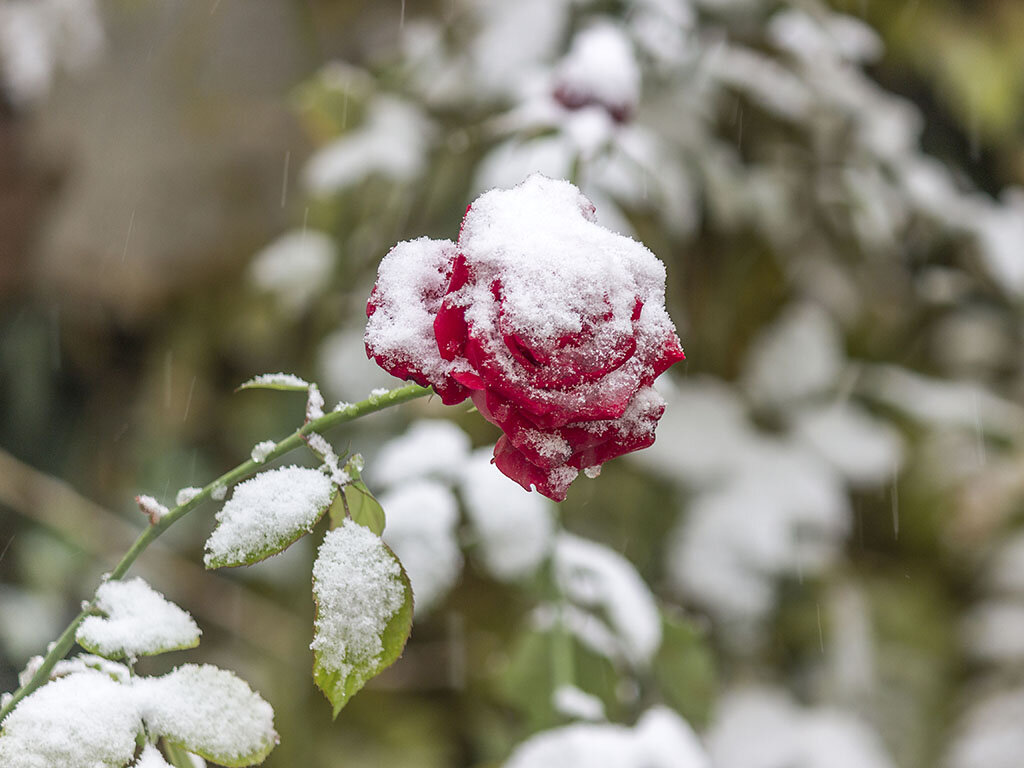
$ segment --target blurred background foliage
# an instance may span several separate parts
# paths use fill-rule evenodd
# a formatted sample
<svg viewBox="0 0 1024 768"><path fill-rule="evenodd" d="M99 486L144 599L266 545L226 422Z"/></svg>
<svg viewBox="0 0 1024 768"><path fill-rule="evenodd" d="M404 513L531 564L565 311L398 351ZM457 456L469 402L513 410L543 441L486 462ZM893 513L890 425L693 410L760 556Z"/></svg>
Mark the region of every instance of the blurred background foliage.
<svg viewBox="0 0 1024 768"><path fill-rule="evenodd" d="M360 364L361 313L379 260L398 240L422 236L454 238L487 156L512 133L522 142L557 134L561 128L498 120L522 99L516 90L465 89L438 96L451 65L423 41L429 30L452 56L472 46L472 29L499 4L456 2L109 0L96 8L105 39L89 62L63 61L42 94L8 86L0 121L0 687L11 691L28 656L41 652L145 523L132 498L142 492L168 502L180 486L201 485L239 461L257 441L284 436L302 419L302 399L270 392L231 392L253 374L281 369L318 381L334 399L356 400L389 378ZM1024 463L1018 420L1024 386L1021 286L980 257L968 222L991 214L989 207L912 212L890 229L865 227L895 210L886 186L835 189L825 177L831 168L866 166L845 136L783 118L750 84L721 85L713 99L694 84L695 70L642 58L645 85L636 120L667 142L671 159L734 146L737 167L776 171L754 213L728 211L758 179L688 171L691 207L622 205L629 227L668 265L669 303L689 358L674 374L683 398L691 380L720 382L741 402L758 440L784 440L794 412L759 397L751 352L792 306L822 305L839 335L843 375L825 386L839 399L852 396L902 436L902 459L883 481L842 491L850 510L834 557L807 575L791 564L756 575L775 595L753 623L720 612L669 564L699 485L671 468L675 446L717 439L668 416L659 433L660 459L612 462L597 481L578 481L560 512L564 527L625 553L663 603L665 639L652 666L635 680L581 645L575 658L581 687L601 698L611 719L630 722L650 703L667 702L702 732L716 721L724 693L751 684L779 686L805 706L838 706L870 722L898 767L981 765L957 754L970 735L1002 721L992 712L972 726L972 706L1022 682L1024 616L1010 566L992 573L1021 522ZM205 632L200 649L139 663L144 672L199 658L236 670L274 705L282 741L269 766L497 766L527 734L565 722L550 703L549 636L528 619L540 596L534 586L507 586L468 565L455 591L417 624L403 660L352 701L335 723L310 678L309 540L246 572L204 574L198 563L211 519L208 509L172 530L137 566L153 585L194 614ZM862 65L867 80L906 100L920 126L920 151L939 162L962 194L995 197L1024 182L1024 10L1017 0L833 0L831 7L876 29L886 53ZM414 152L322 194L310 189L307 162L318 150L370 123L382 93L418 106L391 151ZM261 289L253 257L286 231L326 233L339 254L307 297ZM783 6L826 14L817 2L694 2L690 34L710 50L723 39L784 61L765 39L770 18ZM408 405L333 437L368 455L419 417L453 418L480 447L494 442L495 430L474 415L433 402ZM886 398L894 385L861 388L873 364L890 364L970 387L965 428L954 395L920 417L933 393ZM575 3L548 59L559 59L590 15L630 18L629 2ZM814 364L813 339L788 358L794 379ZM1020 718L1008 757L995 755L987 766L1015 766L1024 737ZM696 114L704 127L697 139L673 132ZM1024 261L1024 237L1010 245L1009 272ZM1006 203L1020 231L1024 207ZM872 160L884 176L899 164Z"/></svg>

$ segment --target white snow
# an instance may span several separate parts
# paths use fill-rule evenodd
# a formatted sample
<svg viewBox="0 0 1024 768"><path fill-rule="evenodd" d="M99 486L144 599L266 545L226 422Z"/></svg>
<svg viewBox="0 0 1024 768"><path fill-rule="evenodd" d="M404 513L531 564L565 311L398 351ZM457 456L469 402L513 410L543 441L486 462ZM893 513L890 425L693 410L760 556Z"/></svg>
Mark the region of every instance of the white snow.
<svg viewBox="0 0 1024 768"><path fill-rule="evenodd" d="M821 66L823 61L831 62L839 57L851 62L874 61L883 54L883 44L877 33L866 23L850 16L825 12L817 19L801 9L787 9L774 15L767 26L767 36L772 43L789 54L811 66Z"/></svg>
<svg viewBox="0 0 1024 768"><path fill-rule="evenodd" d="M801 708L794 704L784 691L752 687L733 690L721 699L711 728L705 740L713 765L717 768L864 768L894 768L894 764L886 752L878 735L867 724L851 713L829 708Z"/></svg>
<svg viewBox="0 0 1024 768"><path fill-rule="evenodd" d="M135 754L135 736L142 728L139 712L130 689L119 684L103 673L89 670L75 673L46 684L24 699L2 723L3 729L0 739L0 764L7 768L92 768L109 765L126 765Z"/></svg>
<svg viewBox="0 0 1024 768"><path fill-rule="evenodd" d="M390 375L367 357L364 343L362 326L365 321L365 313L358 319L353 319L352 324L359 327L347 327L332 334L325 338L319 349L319 365L320 377L325 391L336 397L344 397L354 399L356 395L369 391L380 386L397 386L401 381Z"/></svg>
<svg viewBox="0 0 1024 768"><path fill-rule="evenodd" d="M176 506L182 506L193 499L202 492L203 489L199 487L189 486L178 490L175 500Z"/></svg>
<svg viewBox="0 0 1024 768"><path fill-rule="evenodd" d="M554 523L553 504L539 495L528 492L496 470L491 463L491 448L475 451L465 464L460 475L459 487L469 521L476 536L475 540L483 565L492 576L503 581L516 581L527 577L535 572L550 551L553 543Z"/></svg>
<svg viewBox="0 0 1024 768"><path fill-rule="evenodd" d="M417 368L431 384L439 385L446 382L453 368L452 364L441 358L434 333L433 323L441 304L441 299L447 287L451 262L455 255L455 245L449 241L436 241L425 238L398 243L379 264L377 285L382 288L371 295L371 302L375 302L376 310L368 319L365 334L366 348L381 358L402 362L415 361Z"/></svg>
<svg viewBox="0 0 1024 768"><path fill-rule="evenodd" d="M609 108L629 115L635 108L640 99L641 73L630 41L621 24L606 19L593 23L576 34L568 53L557 66L554 74L556 89L569 99L582 103L595 101Z"/></svg>
<svg viewBox="0 0 1024 768"><path fill-rule="evenodd" d="M274 296L288 313L295 315L308 308L312 300L327 289L338 255L334 240L324 232L304 228L283 234L255 255L249 267L249 277L257 288Z"/></svg>
<svg viewBox="0 0 1024 768"><path fill-rule="evenodd" d="M106 616L86 616L75 633L77 642L95 653L108 657L135 657L195 646L199 642L200 630L188 613L166 599L139 577L124 581L106 581L97 589L95 605Z"/></svg>
<svg viewBox="0 0 1024 768"><path fill-rule="evenodd" d="M616 724L576 724L542 732L533 736L516 749L504 768L710 768L708 757L690 726L672 711L664 707L656 707L644 713L633 728Z"/></svg>
<svg viewBox="0 0 1024 768"><path fill-rule="evenodd" d="M985 662L1010 666L1024 661L1024 603L1010 600L988 600L973 606L964 617L962 629L963 643L967 651L974 659Z"/></svg>
<svg viewBox="0 0 1024 768"><path fill-rule="evenodd" d="M554 564L560 590L567 599L577 605L606 616L608 625L617 638L622 655L634 665L643 666L648 665L661 644L661 619L656 602L647 585L627 559L604 545L569 534L563 533L555 539Z"/></svg>
<svg viewBox="0 0 1024 768"><path fill-rule="evenodd" d="M252 449L250 455L251 460L257 463L263 463L276 446L276 442L272 440L258 442Z"/></svg>
<svg viewBox="0 0 1024 768"><path fill-rule="evenodd" d="M157 748L152 744L146 744L140 756L134 765L134 768L172 768Z"/></svg>
<svg viewBox="0 0 1024 768"><path fill-rule="evenodd" d="M572 685L561 685L553 692L553 704L556 712L566 717L578 720L597 722L605 720L605 714L603 702L597 697L587 693Z"/></svg>
<svg viewBox="0 0 1024 768"><path fill-rule="evenodd" d="M310 530L331 501L334 489L331 479L316 470L293 465L263 472L239 484L234 488L231 499L216 513L217 526L206 542L205 562L209 568L220 562L237 563L261 558L276 551L285 543Z"/></svg>
<svg viewBox="0 0 1024 768"><path fill-rule="evenodd" d="M1024 730L1020 727L1024 719L1024 689L1018 687L1007 690L992 692L972 703L954 730L952 741L942 768L1019 768L1021 756L1024 752Z"/></svg>
<svg viewBox="0 0 1024 768"><path fill-rule="evenodd" d="M136 501L140 508L152 524L158 523L162 517L168 513L168 508L157 501L154 497L147 495L136 496Z"/></svg>
<svg viewBox="0 0 1024 768"><path fill-rule="evenodd" d="M976 214L968 220L968 224L975 232L982 261L991 276L1006 293L1017 298L1024 296L1024 258L1021 254L1024 249L1024 188L1015 187L1005 191L999 204L977 206Z"/></svg>
<svg viewBox="0 0 1024 768"><path fill-rule="evenodd" d="M838 377L845 359L840 333L828 313L813 303L788 307L784 314L757 337L746 358L743 377L744 386L755 402L768 405L785 405L823 392L833 385Z"/></svg>
<svg viewBox="0 0 1024 768"><path fill-rule="evenodd" d="M301 390L305 390L309 387L309 383L299 377L292 374L291 373L270 373L257 375L240 385L239 389L258 386L279 387Z"/></svg>
<svg viewBox="0 0 1024 768"><path fill-rule="evenodd" d="M470 440L467 434L451 421L438 419L415 421L403 434L384 443L370 466L370 476L374 482L384 486L390 486L415 479L431 477L446 480L453 480L466 461L470 448Z"/></svg>
<svg viewBox="0 0 1024 768"><path fill-rule="evenodd" d="M308 388L306 411L306 420L311 421L319 418L324 415L323 409L325 404L325 400L318 387L315 383L309 383Z"/></svg>
<svg viewBox="0 0 1024 768"><path fill-rule="evenodd" d="M898 473L903 461L903 441L899 432L887 423L872 416L861 406L844 401L828 405L803 408L793 415L795 436L822 457L845 477L853 486L864 487L881 485Z"/></svg>
<svg viewBox="0 0 1024 768"><path fill-rule="evenodd" d="M946 380L927 377L893 365L880 365L866 369L857 386L866 396L891 406L932 427L979 431L1007 439L1013 439L1024 430L1024 406L996 396L980 385L969 381Z"/></svg>
<svg viewBox="0 0 1024 768"><path fill-rule="evenodd" d="M383 539L399 559L406 571L413 591L416 617L424 616L443 600L458 580L462 569L463 559L455 533L459 518L457 502L451 491L445 486L431 480L415 480L395 487L379 498L387 520Z"/></svg>
<svg viewBox="0 0 1024 768"><path fill-rule="evenodd" d="M692 498L670 539L666 552L666 565L671 583L676 589L714 613L719 619L743 622L759 618L771 607L774 596L774 578L783 575L816 575L833 562L851 524L848 498L838 475L818 457L779 441L762 440L743 460L736 474L728 483L707 489Z"/></svg>
<svg viewBox="0 0 1024 768"><path fill-rule="evenodd" d="M10 100L17 106L29 107L40 103L53 87L58 69L63 69L72 74L78 74L93 64L100 56L104 43L104 33L96 0L5 0L0 6L0 82Z"/></svg>
<svg viewBox="0 0 1024 768"><path fill-rule="evenodd" d="M312 195L328 195L354 185L372 175L378 175L400 182L409 181L420 175L424 169L428 153L437 133L437 127L415 103L392 96L381 95L373 98L368 107L364 124L342 135L318 150L309 160L303 172L303 180L306 188Z"/></svg>
<svg viewBox="0 0 1024 768"><path fill-rule="evenodd" d="M382 635L386 626L404 604L405 590L401 577L401 566L372 531L350 520L344 520L342 525L326 534L313 568L314 585L313 592L318 607L312 649L320 654L320 665L328 671L338 672L345 678L355 669L370 667L379 660L383 652Z"/></svg>
<svg viewBox="0 0 1024 768"><path fill-rule="evenodd" d="M277 735L273 726L273 709L249 685L230 672L208 665L186 664L161 677L136 679L133 686L136 701L149 733L184 745L190 750L217 762L236 762L252 756L261 757L277 743ZM240 764L259 761L249 760Z"/></svg>

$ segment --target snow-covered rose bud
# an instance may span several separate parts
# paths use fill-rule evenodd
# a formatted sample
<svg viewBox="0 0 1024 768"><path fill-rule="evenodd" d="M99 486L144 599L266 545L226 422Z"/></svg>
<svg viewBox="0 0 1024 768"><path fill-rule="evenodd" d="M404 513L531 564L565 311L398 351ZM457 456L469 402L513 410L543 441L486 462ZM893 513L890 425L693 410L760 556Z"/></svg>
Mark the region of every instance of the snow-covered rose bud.
<svg viewBox="0 0 1024 768"><path fill-rule="evenodd" d="M383 260L367 310L369 319L365 340L368 354L392 374L433 387L448 405L471 397L481 414L504 431L495 448L495 463L501 471L524 486L560 501L580 470L595 472L606 460L650 445L665 403L651 387L655 378L685 356L664 306L665 268L644 245L597 225L592 204L572 184L535 175L513 189L487 191L468 207L457 243L422 239L398 244Z"/></svg>

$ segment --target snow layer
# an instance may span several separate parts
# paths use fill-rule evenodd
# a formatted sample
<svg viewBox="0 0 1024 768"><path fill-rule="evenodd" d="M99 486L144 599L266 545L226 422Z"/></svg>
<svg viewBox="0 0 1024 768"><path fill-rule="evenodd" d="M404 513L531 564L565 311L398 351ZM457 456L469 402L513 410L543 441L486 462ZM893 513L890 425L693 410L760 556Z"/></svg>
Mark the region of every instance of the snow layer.
<svg viewBox="0 0 1024 768"><path fill-rule="evenodd" d="M646 584L629 561L606 546L569 534L560 534L555 542L554 563L560 589L567 599L576 604L606 616L609 627L617 637L622 655L633 664L645 665L650 662L661 644L661 618L653 596Z"/></svg>
<svg viewBox="0 0 1024 768"><path fill-rule="evenodd" d="M562 103L581 105L596 102L606 107L621 119L633 112L640 98L641 74L630 41L620 24L600 20L576 34L568 54L558 65L555 72L556 90Z"/></svg>
<svg viewBox="0 0 1024 768"><path fill-rule="evenodd" d="M328 532L320 548L313 569L314 586L313 591L318 608L312 649L320 653L320 665L329 671L336 671L346 678L353 669L371 667L383 654L382 634L388 623L405 603L405 589L401 577L401 566L379 538L370 530L350 520L345 520L340 527Z"/></svg>
<svg viewBox="0 0 1024 768"><path fill-rule="evenodd" d="M885 751L877 734L856 716L836 709L822 708L803 709L793 704L784 692L766 688L750 688L733 691L722 698L706 741L714 768L893 768L894 764Z"/></svg>
<svg viewBox="0 0 1024 768"><path fill-rule="evenodd" d="M167 600L140 578L125 581L107 581L98 588L96 595L96 606L106 616L87 616L76 631L76 642L95 653L112 658L158 654L166 651L193 647L199 642L200 630L188 613Z"/></svg>
<svg viewBox="0 0 1024 768"><path fill-rule="evenodd" d="M495 470L491 463L491 449L474 452L462 471L459 486L469 520L476 536L475 542L483 565L492 576L503 581L515 581L529 576L535 572L550 551L553 543L554 519L552 504L539 495L525 491L516 483Z"/></svg>
<svg viewBox="0 0 1024 768"><path fill-rule="evenodd" d="M236 762L248 757L258 757L257 763L277 742L277 734L273 728L273 709L243 681L230 672L208 665L186 664L161 677L137 679L134 685L136 701L149 733L170 739L207 758L220 762Z"/></svg>
<svg viewBox="0 0 1024 768"><path fill-rule="evenodd" d="M218 525L207 541L204 561L209 568L225 563L237 564L263 558L275 552L305 531L309 531L331 502L334 487L330 479L319 471L294 465L260 473L235 487L231 498L216 515Z"/></svg>
<svg viewBox="0 0 1024 768"><path fill-rule="evenodd" d="M427 154L438 129L419 107L411 102L390 96L376 96L369 105L365 124L344 134L320 149L310 158L303 172L303 179L306 189L314 195L330 194L351 186L372 175L378 175L398 181L408 181L418 176L424 169Z"/></svg>
<svg viewBox="0 0 1024 768"><path fill-rule="evenodd" d="M138 760L134 765L134 768L172 768L157 748L152 744L147 744L144 748Z"/></svg>
<svg viewBox="0 0 1024 768"><path fill-rule="evenodd" d="M299 377L292 374L278 372L280 373L270 373L257 375L240 385L239 389L258 386L277 387L300 389L308 389L309 383Z"/></svg>
<svg viewBox="0 0 1024 768"><path fill-rule="evenodd" d="M399 559L406 571L414 594L416 617L425 615L442 601L457 581L462 569L463 559L456 536L456 528L459 517L456 499L448 488L434 481L417 480L399 486L380 497L379 501L385 513L387 521L383 539Z"/></svg>
<svg viewBox="0 0 1024 768"><path fill-rule="evenodd" d="M689 725L672 711L664 707L656 707L644 713L634 727L612 724L576 724L539 733L520 745L505 764L505 768L711 768L707 756Z"/></svg>
<svg viewBox="0 0 1024 768"><path fill-rule="evenodd" d="M953 740L943 764L945 768L1019 768L1022 754L1024 754L1024 730L1020 727L1024 719L1024 689L1018 688L990 694L973 703L957 726Z"/></svg>
<svg viewBox="0 0 1024 768"><path fill-rule="evenodd" d="M450 421L438 420L420 420L411 425L405 433L385 443L370 466L370 476L373 481L384 486L391 486L400 482L431 477L446 480L454 479L469 454L471 440L460 428Z"/></svg>
<svg viewBox="0 0 1024 768"><path fill-rule="evenodd" d="M0 764L7 768L93 768L110 765L122 766L129 762L135 753L135 734L141 730L142 723L130 689L117 683L105 674L92 670L75 673L46 684L24 699L2 723L3 729L0 739Z"/></svg>
<svg viewBox="0 0 1024 768"><path fill-rule="evenodd" d="M326 233L304 228L283 234L255 255L249 269L249 276L256 288L275 296L288 313L297 314L308 307L312 299L325 290L337 260L337 249L333 239Z"/></svg>

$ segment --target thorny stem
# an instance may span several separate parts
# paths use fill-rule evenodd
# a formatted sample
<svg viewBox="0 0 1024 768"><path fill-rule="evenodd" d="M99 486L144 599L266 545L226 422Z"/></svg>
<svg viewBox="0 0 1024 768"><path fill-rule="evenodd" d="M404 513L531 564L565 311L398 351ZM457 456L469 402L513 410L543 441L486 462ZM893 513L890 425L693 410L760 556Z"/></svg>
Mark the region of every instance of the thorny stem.
<svg viewBox="0 0 1024 768"><path fill-rule="evenodd" d="M323 433L341 424L355 420L363 416L431 394L433 390L414 384L409 384L382 394L375 395L307 422L292 434L279 442L265 457L263 462L257 463L251 459L235 467L204 487L198 494L185 503L174 507L139 535L105 580L120 580L143 551L166 530L212 495L215 489L229 487L259 469L263 464L279 457L304 444L303 438L313 432ZM9 701L0 710L0 724L21 700L47 681L50 673L59 660L63 659L74 645L77 627L94 608L92 601L83 604L82 609L55 642L50 645L41 665L29 681L16 690Z"/></svg>

